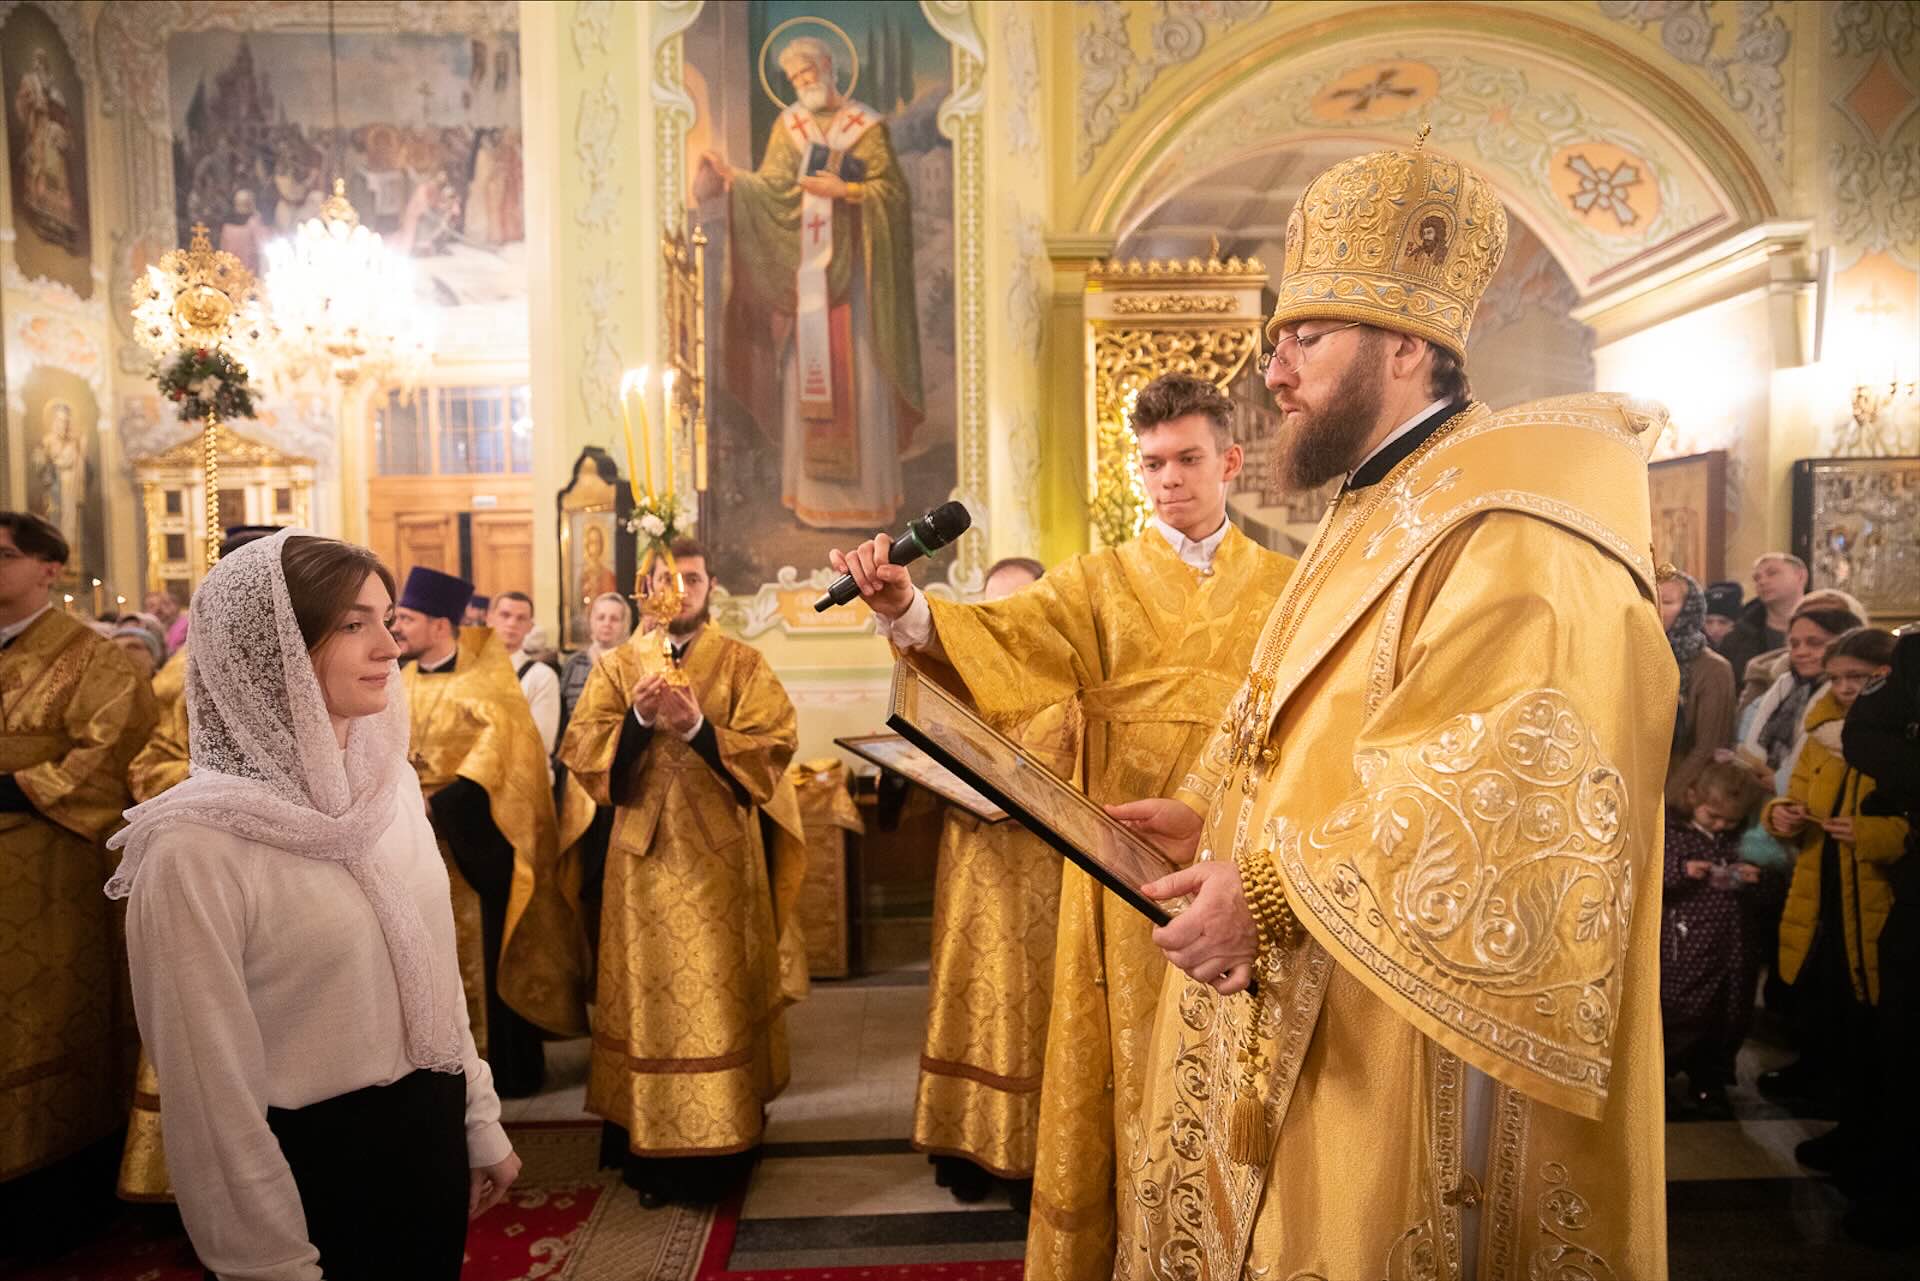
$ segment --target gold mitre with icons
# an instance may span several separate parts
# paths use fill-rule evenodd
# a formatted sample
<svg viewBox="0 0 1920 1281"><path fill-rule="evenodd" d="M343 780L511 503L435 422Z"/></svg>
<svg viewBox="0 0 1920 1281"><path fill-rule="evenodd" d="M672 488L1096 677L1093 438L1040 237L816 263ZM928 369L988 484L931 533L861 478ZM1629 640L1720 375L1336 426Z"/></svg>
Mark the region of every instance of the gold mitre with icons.
<svg viewBox="0 0 1920 1281"><path fill-rule="evenodd" d="M1488 181L1463 164L1426 150L1424 125L1413 149L1376 151L1335 164L1311 182L1289 216L1277 304L1265 330L1271 342L1281 325L1311 318L1357 321L1419 336L1463 356L1474 312L1503 255L1507 239L1507 213Z"/></svg>

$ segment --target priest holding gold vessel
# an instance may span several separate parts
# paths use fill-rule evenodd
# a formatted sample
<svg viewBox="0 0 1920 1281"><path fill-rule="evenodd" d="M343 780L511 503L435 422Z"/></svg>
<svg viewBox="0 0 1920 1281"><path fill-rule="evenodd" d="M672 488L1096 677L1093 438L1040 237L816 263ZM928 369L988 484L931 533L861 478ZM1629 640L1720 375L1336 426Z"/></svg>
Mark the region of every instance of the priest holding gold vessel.
<svg viewBox="0 0 1920 1281"><path fill-rule="evenodd" d="M1146 1066L1146 1102L1125 1137L1118 1277L1603 1277L1649 1281L1667 1275L1658 953L1662 794L1676 679L1655 605L1646 459L1666 413L1611 394L1576 395L1495 412L1470 400L1462 359L1474 310L1505 249L1506 211L1479 174L1419 146L1348 159L1314 180L1290 216L1265 380L1283 415L1282 480L1295 489L1347 478L1259 639L1251 669L1191 775L1177 791L1112 810L1184 864L1145 892L1191 902L1155 939L1170 960Z"/></svg>
<svg viewBox="0 0 1920 1281"><path fill-rule="evenodd" d="M669 461L655 484L654 444L642 375L623 382L623 402L638 401L643 457L628 430L629 466L642 559L636 593L644 626L602 657L590 674L557 755L599 804L616 807L603 884L593 1036L585 1107L606 1120L601 1162L620 1167L649 1208L674 1200L717 1202L743 1177L763 1133L766 1106L787 1085L789 1070L783 1011L807 991L806 959L794 907L804 868L805 841L797 796L785 772L797 744L797 715L780 682L759 651L708 626L709 578L705 551L675 528L681 512ZM674 402L669 382L664 454L672 457Z"/></svg>
<svg viewBox="0 0 1920 1281"><path fill-rule="evenodd" d="M915 589L905 569L887 562L891 541L884 535L831 558L834 570L851 574L894 645L911 660L952 672L985 719L1004 728L1071 699L1085 722L1078 764L1088 797L1103 803L1164 794L1179 785L1226 706L1293 561L1259 547L1225 519L1228 484L1242 467L1242 449L1231 440L1232 407L1216 386L1190 374L1162 375L1139 392L1130 418L1155 516L1149 529L1122 545L1072 558L1023 591L991 604L962 605L931 598ZM1063 870L1052 1000L1042 1085L1027 1259L1028 1277L1069 1281L1107 1275L1114 1265L1116 1214L1127 1212L1116 1163L1137 1117L1148 1066L1145 1053L1164 966L1145 917L1070 864Z"/></svg>

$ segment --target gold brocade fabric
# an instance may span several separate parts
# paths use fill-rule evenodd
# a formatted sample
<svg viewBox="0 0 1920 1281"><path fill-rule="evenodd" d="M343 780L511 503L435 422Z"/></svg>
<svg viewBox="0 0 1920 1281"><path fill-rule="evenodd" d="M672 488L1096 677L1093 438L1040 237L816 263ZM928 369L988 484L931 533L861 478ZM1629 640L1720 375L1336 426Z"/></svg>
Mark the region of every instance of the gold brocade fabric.
<svg viewBox="0 0 1920 1281"><path fill-rule="evenodd" d="M1183 563L1165 539L1153 530L1119 547L1073 558L1014 596L979 606L930 600L940 647L981 713L1003 726L1076 698L1085 718L1080 775L1089 797L1103 804L1167 793L1180 780L1214 728L1248 662L1259 629L1293 565L1229 528L1206 575ZM1151 923L1069 863L1063 874L1026 1267L1034 1281L1079 1281L1111 1271L1115 1236L1117 1138L1137 1109L1144 1082L1144 1057L1164 962L1150 941Z"/></svg>
<svg viewBox="0 0 1920 1281"><path fill-rule="evenodd" d="M134 758L128 769L128 786L135 802L148 801L186 778L190 772L188 716L184 697L160 702L156 724L146 743Z"/></svg>
<svg viewBox="0 0 1920 1281"><path fill-rule="evenodd" d="M133 1048L120 914L102 892L113 865L101 842L118 827L128 802L126 767L152 727L155 712L149 688L117 648L65 614L49 610L0 652L0 774L12 774L34 811L0 814L0 886L5 886L6 920L0 927L0 1181L8 1180L71 1154L115 1129L124 1114Z"/></svg>
<svg viewBox="0 0 1920 1281"><path fill-rule="evenodd" d="M1588 396L1463 416L1437 446L1332 508L1303 564L1344 545L1279 664L1265 718L1244 689L1179 795L1208 813L1201 858L1270 856L1304 930L1280 954L1263 957L1258 997L1224 997L1169 970L1154 1034L1148 1102L1129 1142L1118 1276L1214 1281L1243 1277L1352 1278L1562 1277L1654 1281L1666 1275L1662 1071L1657 982L1662 794L1677 676L1654 606L1644 449L1656 420L1612 397ZM1257 1017L1271 1158L1253 1166L1229 1158L1228 1118L1243 1081L1237 1051L1247 1018ZM1470 1150L1472 1072L1485 1074L1486 1147ZM1236 731L1273 750L1270 761L1234 753Z"/></svg>
<svg viewBox="0 0 1920 1281"><path fill-rule="evenodd" d="M649 1157L712 1155L744 1150L760 1142L765 1106L788 1082L784 1008L806 992L805 952L794 907L804 869L805 843L793 786L785 772L797 742L797 718L786 693L759 652L707 627L688 646L681 665L715 734L725 779L673 732L655 728L628 779L612 779L618 741L643 670L638 645L657 645L657 637L644 633L604 656L588 679L558 755L598 803L612 804L615 793L629 800L617 808L605 871L595 1018L586 1108L627 1129L633 1153ZM760 817L767 817L774 845L769 859ZM744 789L749 803L740 804L727 779Z"/></svg>
<svg viewBox="0 0 1920 1281"><path fill-rule="evenodd" d="M133 803L145 802L185 779L190 771L188 718L183 692L188 649L184 644L155 675L153 689L159 712L152 733L128 766L128 785ZM171 1202L174 1198L165 1161L157 1078L143 1048L138 1057L135 1091L117 1184L120 1199L137 1202Z"/></svg>
<svg viewBox="0 0 1920 1281"><path fill-rule="evenodd" d="M462 777L486 790L491 819L514 849L513 884L497 978L501 998L530 1021L559 1036L581 1035L586 1031L585 1000L588 947L579 905L580 869L577 840L591 820L591 804L576 782L569 780L557 815L542 741L503 646L488 627L461 630L454 667L450 672L422 674L415 665L403 668L402 679L412 713L410 756L427 797ZM485 997L478 900L440 841L452 886L457 946L476 1046L485 1047Z"/></svg>
<svg viewBox="0 0 1920 1281"><path fill-rule="evenodd" d="M1058 913L1060 855L1013 820L990 825L951 805L943 829L935 884L928 1017L912 1131L913 1145L926 1152L962 1157L1007 1179L1033 1177ZM1078 705L1070 701L1048 709L1028 723L1017 737L1031 757L1062 777L1072 778L1077 768L1079 729Z"/></svg>

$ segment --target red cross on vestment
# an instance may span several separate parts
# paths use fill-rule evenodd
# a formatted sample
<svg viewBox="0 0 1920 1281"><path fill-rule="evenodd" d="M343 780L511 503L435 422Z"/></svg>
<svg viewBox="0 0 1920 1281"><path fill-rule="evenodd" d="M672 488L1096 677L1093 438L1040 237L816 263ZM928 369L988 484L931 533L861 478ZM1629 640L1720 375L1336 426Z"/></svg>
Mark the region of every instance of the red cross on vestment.
<svg viewBox="0 0 1920 1281"><path fill-rule="evenodd" d="M860 110L853 110L844 120L849 127L858 128L866 123L864 115Z"/></svg>
<svg viewBox="0 0 1920 1281"><path fill-rule="evenodd" d="M814 218L806 225L812 233L812 240L815 245L819 244L821 231L829 223L823 218L816 214Z"/></svg>
<svg viewBox="0 0 1920 1281"><path fill-rule="evenodd" d="M808 141L805 127L801 118L793 115L788 122L788 127L794 133L801 144L805 145Z"/></svg>

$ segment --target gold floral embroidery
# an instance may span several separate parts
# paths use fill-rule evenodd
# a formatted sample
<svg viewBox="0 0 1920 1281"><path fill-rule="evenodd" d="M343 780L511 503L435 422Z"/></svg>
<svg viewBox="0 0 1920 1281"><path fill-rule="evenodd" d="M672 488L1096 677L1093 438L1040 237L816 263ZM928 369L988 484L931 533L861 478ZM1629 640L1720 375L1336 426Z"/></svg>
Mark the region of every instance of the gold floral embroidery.
<svg viewBox="0 0 1920 1281"><path fill-rule="evenodd" d="M1613 989L1626 944L1634 889L1628 854L1625 785L1566 694L1548 688L1521 693L1493 711L1456 716L1419 743L1356 753L1357 794L1301 839L1279 846L1277 858L1306 906L1371 968L1424 1008L1489 1048L1552 1077L1604 1092L1617 1009ZM1459 987L1494 999L1467 1006Z"/></svg>
<svg viewBox="0 0 1920 1281"><path fill-rule="evenodd" d="M1537 1225L1545 1239L1529 1256L1529 1281L1615 1281L1616 1272L1603 1257L1571 1238L1591 1227L1592 1211L1588 1201L1574 1189L1568 1169L1559 1162L1547 1162L1541 1169L1541 1180L1545 1185L1537 1204Z"/></svg>

